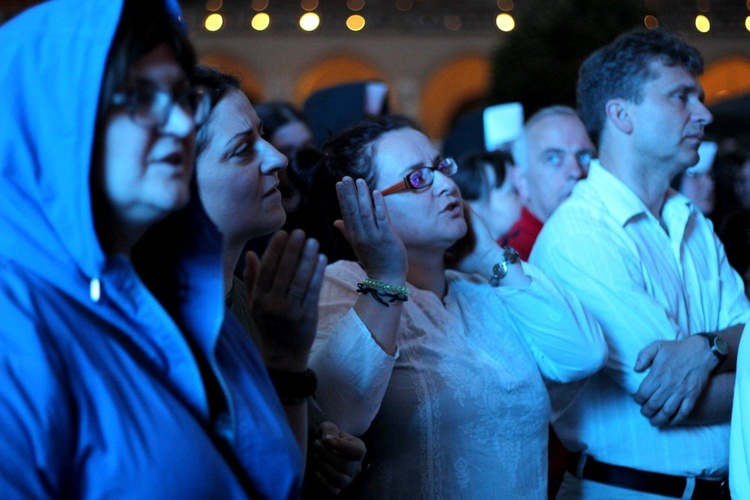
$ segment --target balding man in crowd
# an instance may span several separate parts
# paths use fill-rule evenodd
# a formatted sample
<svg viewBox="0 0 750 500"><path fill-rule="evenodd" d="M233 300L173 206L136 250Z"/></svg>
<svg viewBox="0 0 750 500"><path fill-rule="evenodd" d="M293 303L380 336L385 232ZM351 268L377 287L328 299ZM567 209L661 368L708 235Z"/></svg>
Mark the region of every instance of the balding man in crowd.
<svg viewBox="0 0 750 500"><path fill-rule="evenodd" d="M513 171L513 183L519 193L524 207L520 217L499 244L513 247L524 261L528 259L535 241L543 225L557 208L570 194L576 182L585 176L591 159L595 154L595 148L575 110L566 106L552 106L539 111L528 120L521 135L513 144L513 154L516 165Z"/></svg>

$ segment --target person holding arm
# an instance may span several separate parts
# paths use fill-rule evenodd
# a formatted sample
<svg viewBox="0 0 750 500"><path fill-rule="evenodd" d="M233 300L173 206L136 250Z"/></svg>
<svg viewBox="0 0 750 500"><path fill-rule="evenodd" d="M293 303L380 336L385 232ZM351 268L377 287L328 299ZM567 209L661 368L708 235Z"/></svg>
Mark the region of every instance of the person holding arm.
<svg viewBox="0 0 750 500"><path fill-rule="evenodd" d="M457 168L453 159L441 157L425 135L408 119L394 115L361 122L327 141L312 185L308 209L318 216L321 246L334 261L349 250L357 260L339 260L327 268L322 290L318 332L310 362L318 374L320 403L329 418L351 434L362 435L368 447L369 465L360 475L359 492L363 498L407 497L412 498L543 498L546 493L546 451L549 410L544 381L570 382L592 374L605 362L606 348L598 326L576 301L560 291L532 267L521 263L513 250L500 248L477 218L472 217L451 177ZM457 270L446 269L446 250L458 242ZM340 232L346 239L337 241L325 228ZM337 196L340 208L330 202L332 195Z"/></svg>
<svg viewBox="0 0 750 500"><path fill-rule="evenodd" d="M558 498L726 498L729 451L729 426L736 365L737 346L750 314L742 280L727 262L727 257L710 221L685 197L669 187L673 178L698 162L698 149L712 116L703 103L703 91L697 79L704 65L699 52L679 37L663 29L630 31L592 54L581 67L578 85L579 113L599 151L599 159L592 162L587 179L579 182L570 197L549 219L536 242L530 259L559 284L574 293L601 323L609 346L609 359L604 370L590 378L579 392L551 390L554 412L553 425L565 447L574 452Z"/></svg>

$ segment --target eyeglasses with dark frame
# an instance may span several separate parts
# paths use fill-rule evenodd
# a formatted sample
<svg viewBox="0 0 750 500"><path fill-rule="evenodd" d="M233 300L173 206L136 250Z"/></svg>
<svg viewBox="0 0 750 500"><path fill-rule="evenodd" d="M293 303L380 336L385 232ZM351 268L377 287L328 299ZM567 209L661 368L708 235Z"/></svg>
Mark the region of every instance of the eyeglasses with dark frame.
<svg viewBox="0 0 750 500"><path fill-rule="evenodd" d="M437 171L448 177L453 176L458 170L458 166L456 162L452 157L444 158L438 157L433 166L425 166L419 167L412 171L404 177L402 181L382 190L381 193L384 196L408 190L411 191L417 191L432 185L434 181L434 172Z"/></svg>
<svg viewBox="0 0 750 500"><path fill-rule="evenodd" d="M207 88L200 86L192 86L176 93L153 86L141 85L135 87L115 92L112 98L111 105L124 107L133 121L145 127L161 129L167 124L174 105L177 104L193 118L196 127L200 126L207 118L211 109L211 95Z"/></svg>

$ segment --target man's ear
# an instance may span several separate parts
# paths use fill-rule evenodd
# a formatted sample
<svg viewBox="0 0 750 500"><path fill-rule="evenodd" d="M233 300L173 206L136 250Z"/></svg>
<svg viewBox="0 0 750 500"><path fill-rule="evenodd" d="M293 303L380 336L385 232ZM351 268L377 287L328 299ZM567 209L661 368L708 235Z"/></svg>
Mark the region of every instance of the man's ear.
<svg viewBox="0 0 750 500"><path fill-rule="evenodd" d="M510 180L512 185L518 193L521 203L525 205L528 200L529 194L527 174L520 166L514 166L509 169Z"/></svg>
<svg viewBox="0 0 750 500"><path fill-rule="evenodd" d="M631 117L629 113L629 103L619 98L609 100L605 106L605 112L607 121L618 130L626 134L630 134L633 129L633 125Z"/></svg>

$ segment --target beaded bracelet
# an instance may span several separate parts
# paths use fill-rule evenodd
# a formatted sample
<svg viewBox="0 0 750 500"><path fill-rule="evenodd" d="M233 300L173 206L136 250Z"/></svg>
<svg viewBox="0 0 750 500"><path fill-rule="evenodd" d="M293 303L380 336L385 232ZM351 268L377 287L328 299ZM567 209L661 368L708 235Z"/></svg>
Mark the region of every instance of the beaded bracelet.
<svg viewBox="0 0 750 500"><path fill-rule="evenodd" d="M366 278L363 282L357 284L357 293L369 294L379 302L387 307L396 300L404 302L408 301L408 297L410 293L410 289L404 286L393 285L383 282ZM388 302L384 299L389 298Z"/></svg>

